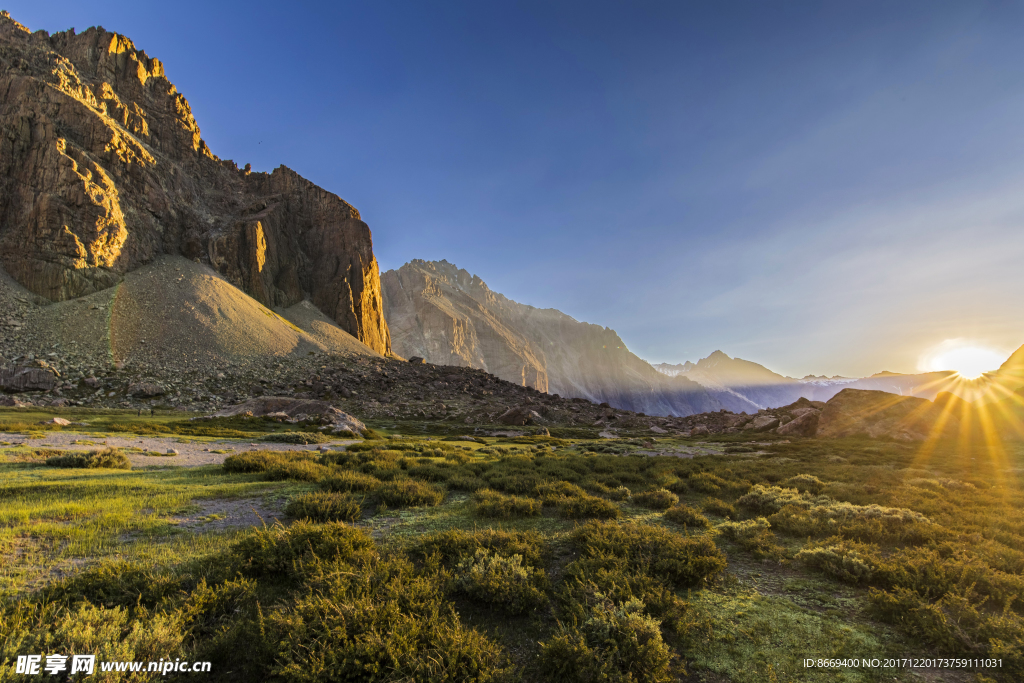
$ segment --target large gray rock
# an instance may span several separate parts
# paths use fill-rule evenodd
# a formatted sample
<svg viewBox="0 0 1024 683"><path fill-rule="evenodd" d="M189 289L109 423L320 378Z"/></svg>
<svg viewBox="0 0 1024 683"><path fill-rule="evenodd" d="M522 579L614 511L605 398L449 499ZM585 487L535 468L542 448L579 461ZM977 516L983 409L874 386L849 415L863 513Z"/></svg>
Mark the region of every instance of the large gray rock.
<svg viewBox="0 0 1024 683"><path fill-rule="evenodd" d="M746 427L747 430L762 432L771 430L779 426L780 422L779 418L769 415L763 415L754 418Z"/></svg>
<svg viewBox="0 0 1024 683"><path fill-rule="evenodd" d="M361 436L366 429L366 425L353 416L341 411L325 401L270 396L254 398L237 405L231 406L215 413L212 417L234 417L239 416L291 418L293 419L318 420L327 427L327 431L334 433L348 431Z"/></svg>
<svg viewBox="0 0 1024 683"><path fill-rule="evenodd" d="M781 426L777 429L777 433L781 435L792 436L811 437L815 435L818 426L820 411L813 409L801 409L801 414L791 421Z"/></svg>
<svg viewBox="0 0 1024 683"><path fill-rule="evenodd" d="M55 387L56 378L50 370L38 368L8 367L0 370L0 390L10 392L51 391Z"/></svg>

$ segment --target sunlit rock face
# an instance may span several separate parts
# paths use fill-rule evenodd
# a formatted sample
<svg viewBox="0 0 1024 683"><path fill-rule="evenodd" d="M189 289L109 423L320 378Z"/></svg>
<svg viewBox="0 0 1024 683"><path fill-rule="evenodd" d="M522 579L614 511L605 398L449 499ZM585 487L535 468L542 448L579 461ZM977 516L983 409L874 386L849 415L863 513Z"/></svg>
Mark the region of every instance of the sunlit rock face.
<svg viewBox="0 0 1024 683"><path fill-rule="evenodd" d="M0 263L23 287L57 302L116 285L121 276L163 253L178 254L207 263L266 306L286 307L308 298L356 338L382 354L390 351L390 340L383 314L378 268L369 230L354 207L282 166L269 173L253 173L213 154L204 142L187 101L166 78L161 62L136 49L128 38L93 27L84 32L33 33L4 14L0 18L0 187Z"/></svg>
<svg viewBox="0 0 1024 683"><path fill-rule="evenodd" d="M521 304L490 290L481 279L445 261L431 262L416 260L382 275L386 316L396 353L405 357L420 356L432 363L480 368L508 381L567 397L577 397L647 414L683 416L722 408L701 386L685 378L666 377L629 351L614 330L578 321L555 309L540 309Z"/></svg>

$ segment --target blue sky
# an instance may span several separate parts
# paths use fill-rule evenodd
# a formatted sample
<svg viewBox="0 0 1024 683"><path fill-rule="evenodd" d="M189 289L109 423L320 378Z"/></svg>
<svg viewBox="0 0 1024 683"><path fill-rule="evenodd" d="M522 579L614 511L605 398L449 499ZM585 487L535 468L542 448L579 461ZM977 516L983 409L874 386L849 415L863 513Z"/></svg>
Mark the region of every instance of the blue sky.
<svg viewBox="0 0 1024 683"><path fill-rule="evenodd" d="M268 172L282 163L353 203L370 225L382 270L415 258L448 259L511 298L616 329L632 351L654 362L695 360L718 348L790 375L916 371L921 354L951 338L1011 351L1024 343L1024 231L1024 4L993 2L412 2L62 2L8 0L4 7L28 28L52 31L98 25L123 34L164 63L169 78L187 98L213 152Z"/></svg>

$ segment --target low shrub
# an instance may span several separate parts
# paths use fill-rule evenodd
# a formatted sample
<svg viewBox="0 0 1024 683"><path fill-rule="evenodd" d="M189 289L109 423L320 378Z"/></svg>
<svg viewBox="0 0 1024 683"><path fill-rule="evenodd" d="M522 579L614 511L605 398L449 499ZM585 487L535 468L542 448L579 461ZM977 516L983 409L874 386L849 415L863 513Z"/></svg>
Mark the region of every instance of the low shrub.
<svg viewBox="0 0 1024 683"><path fill-rule="evenodd" d="M373 551L374 542L365 531L348 526L340 522L314 523L307 520L300 520L287 527L278 523L270 527L257 528L231 546L231 552L236 556L245 572L254 576L293 572L298 561L313 559L351 561L357 556Z"/></svg>
<svg viewBox="0 0 1024 683"><path fill-rule="evenodd" d="M628 500L631 496L631 490L624 486L619 486L615 488L608 490L605 495L612 500L617 501L623 501Z"/></svg>
<svg viewBox="0 0 1024 683"><path fill-rule="evenodd" d="M673 506L678 504L679 500L678 496L664 489L657 489L646 492L632 495L632 502L646 508L656 510L665 510Z"/></svg>
<svg viewBox="0 0 1024 683"><path fill-rule="evenodd" d="M488 489L477 491L474 495L474 502L473 511L479 516L492 518L507 519L530 516L538 516L541 512L541 502L531 498L507 495Z"/></svg>
<svg viewBox="0 0 1024 683"><path fill-rule="evenodd" d="M364 440L379 440L384 439L384 434L374 429L368 427L363 430L361 435Z"/></svg>
<svg viewBox="0 0 1024 683"><path fill-rule="evenodd" d="M583 497L566 499L559 504L559 513L564 517L571 519L617 519L622 513L619 507L612 502L599 497L587 495Z"/></svg>
<svg viewBox="0 0 1024 683"><path fill-rule="evenodd" d="M233 473L249 473L264 472L281 465L292 462L313 461L317 459L316 454L302 452L254 450L228 456L223 463L224 470Z"/></svg>
<svg viewBox="0 0 1024 683"><path fill-rule="evenodd" d="M487 487L487 483L483 480L473 475L461 474L457 474L449 479L446 484L449 489L470 492L476 491Z"/></svg>
<svg viewBox="0 0 1024 683"><path fill-rule="evenodd" d="M736 511L733 505L717 498L705 498L700 505L706 513L730 519L736 517Z"/></svg>
<svg viewBox="0 0 1024 683"><path fill-rule="evenodd" d="M875 576L875 565L859 546L843 544L814 546L801 549L794 558L828 575L848 583L857 584L869 583Z"/></svg>
<svg viewBox="0 0 1024 683"><path fill-rule="evenodd" d="M364 473L352 471L337 471L332 469L319 483L325 490L340 492L353 492L357 491L370 492L375 491L382 483L379 479Z"/></svg>
<svg viewBox="0 0 1024 683"><path fill-rule="evenodd" d="M687 505L677 505L665 511L663 517L672 522L683 526L697 528L707 528L710 524L709 520L697 510Z"/></svg>
<svg viewBox="0 0 1024 683"><path fill-rule="evenodd" d="M455 573L457 590L475 600L500 606L513 615L537 609L547 603L547 597L543 589L546 585L546 577L543 569L534 569L523 565L523 559L521 555L504 556L479 547L473 557L460 562Z"/></svg>
<svg viewBox="0 0 1024 683"><path fill-rule="evenodd" d="M321 491L303 494L291 499L285 509L286 514L297 519L309 519L313 521L357 521L362 515L361 500L348 493L339 493L328 491Z"/></svg>
<svg viewBox="0 0 1024 683"><path fill-rule="evenodd" d="M444 566L453 567L466 559L475 557L476 551L482 548L507 557L518 555L523 557L524 564L531 566L540 564L543 551L543 538L536 532L509 531L489 529L470 531L459 529L454 529L425 536L411 547L412 554L418 558L438 557Z"/></svg>
<svg viewBox="0 0 1024 683"><path fill-rule="evenodd" d="M409 480L399 480L382 483L376 490L376 496L383 503L390 507L405 507L434 506L438 505L443 501L445 494L444 490L435 486L421 482Z"/></svg>
<svg viewBox="0 0 1024 683"><path fill-rule="evenodd" d="M736 542L756 557L780 560L785 556L785 549L778 545L771 530L771 525L763 516L759 518L735 522L726 522L716 527L724 536Z"/></svg>
<svg viewBox="0 0 1024 683"><path fill-rule="evenodd" d="M544 481L537 473L524 471L508 472L499 470L495 473L489 473L485 477L491 488L508 493L522 495L533 495Z"/></svg>
<svg viewBox="0 0 1024 683"><path fill-rule="evenodd" d="M726 480L710 472L699 472L692 475L686 480L688 488L692 491L703 493L714 493L718 492L728 484Z"/></svg>
<svg viewBox="0 0 1024 683"><path fill-rule="evenodd" d="M56 601L63 604L72 605L83 601L103 608L144 606L153 607L167 596L177 591L181 587L169 578L138 562L125 560L113 560L85 570L78 574L55 581L41 592L46 601Z"/></svg>
<svg viewBox="0 0 1024 683"><path fill-rule="evenodd" d="M541 644L539 667L546 679L552 681L570 681L582 683L638 683L666 683L673 680L669 667L671 655L663 640L659 622L645 614L643 602L634 599L621 605L604 600L590 608L588 618L579 626L561 626L555 636Z"/></svg>
<svg viewBox="0 0 1024 683"><path fill-rule="evenodd" d="M586 491L579 486L566 481L544 483L537 487L536 492L538 496L547 505L557 504L569 498L579 498L587 496Z"/></svg>
<svg viewBox="0 0 1024 683"><path fill-rule="evenodd" d="M784 484L801 492L806 493L812 493L816 494L821 492L825 487L825 483L813 475L807 474L800 474L786 480Z"/></svg>
<svg viewBox="0 0 1024 683"><path fill-rule="evenodd" d="M638 523L614 523L591 521L577 528L570 537L582 558L618 557L626 561L630 569L663 579L678 587L699 586L726 568L726 558L708 536L690 537L679 534L662 527Z"/></svg>
<svg viewBox="0 0 1024 683"><path fill-rule="evenodd" d="M95 468L112 469L131 469L131 464L127 457L117 448L108 448L101 451L95 451L83 453L68 452L64 455L50 457L46 459L45 465L50 467L67 468L78 468L91 469Z"/></svg>
<svg viewBox="0 0 1024 683"><path fill-rule="evenodd" d="M317 444L323 444L334 440L334 437L318 432L306 432L299 431L295 432L284 432L269 434L259 440L266 442L304 445Z"/></svg>

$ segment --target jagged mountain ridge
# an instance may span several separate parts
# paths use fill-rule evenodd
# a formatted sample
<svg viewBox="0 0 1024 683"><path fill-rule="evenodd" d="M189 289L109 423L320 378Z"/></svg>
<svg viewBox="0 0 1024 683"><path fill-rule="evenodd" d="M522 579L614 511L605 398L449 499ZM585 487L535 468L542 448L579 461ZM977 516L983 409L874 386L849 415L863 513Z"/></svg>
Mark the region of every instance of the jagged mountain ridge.
<svg viewBox="0 0 1024 683"><path fill-rule="evenodd" d="M628 350L614 330L578 321L556 309L540 309L519 303L489 289L480 278L443 260L435 262L416 260L382 274L384 308L395 352L406 357L419 356L435 364L481 368L504 379L562 396L583 398L653 415L686 415L717 410L723 407L707 390L687 378L667 378Z"/></svg>
<svg viewBox="0 0 1024 683"><path fill-rule="evenodd" d="M378 353L390 352L389 334L383 314L378 270L369 229L353 206L281 165L271 173L257 173L215 156L202 138L187 101L166 78L163 64L135 47L129 38L94 27L83 32L33 33L3 12L0 16L0 160L0 263L20 285L54 302L72 299L112 287L126 274L164 254L179 255L207 264L262 304L271 308L292 307L307 298L342 328Z"/></svg>

